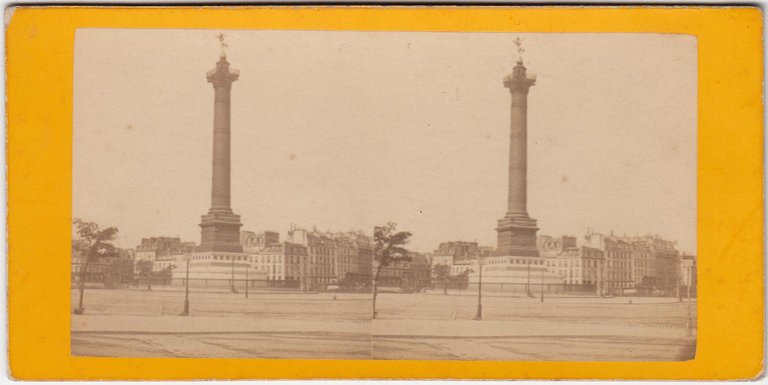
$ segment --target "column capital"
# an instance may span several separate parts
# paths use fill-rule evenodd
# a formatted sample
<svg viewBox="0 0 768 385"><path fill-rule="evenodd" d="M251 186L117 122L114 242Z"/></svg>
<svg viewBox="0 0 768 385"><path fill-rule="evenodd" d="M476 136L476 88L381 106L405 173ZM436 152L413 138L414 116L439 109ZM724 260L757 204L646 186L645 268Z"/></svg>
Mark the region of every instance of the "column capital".
<svg viewBox="0 0 768 385"><path fill-rule="evenodd" d="M229 63L222 57L217 63L215 68L209 70L206 74L207 81L213 84L214 88L223 87L230 87L232 82L238 80L239 76L239 69L234 69L229 67Z"/></svg>
<svg viewBox="0 0 768 385"><path fill-rule="evenodd" d="M528 89L536 83L536 76L531 74L526 74L526 67L521 63L523 62L519 60L513 71L513 73L506 76L503 81L504 86L512 91L528 92Z"/></svg>

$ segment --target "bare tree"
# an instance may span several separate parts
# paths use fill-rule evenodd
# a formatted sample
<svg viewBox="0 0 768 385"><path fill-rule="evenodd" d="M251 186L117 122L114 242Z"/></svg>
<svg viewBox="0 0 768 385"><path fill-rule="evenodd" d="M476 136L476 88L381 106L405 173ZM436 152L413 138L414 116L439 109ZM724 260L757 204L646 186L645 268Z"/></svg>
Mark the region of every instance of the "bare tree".
<svg viewBox="0 0 768 385"><path fill-rule="evenodd" d="M78 236L79 245L77 250L81 255L84 260L81 264L79 275L79 300L78 307L74 310L75 314L82 314L84 311L83 302L85 287L86 275L89 265L93 262L108 257L117 256L117 249L110 242L114 240L118 230L115 226L102 229L95 222L87 222L77 218L73 222L76 227L76 232Z"/></svg>
<svg viewBox="0 0 768 385"><path fill-rule="evenodd" d="M394 263L402 261L411 261L408 250L403 247L409 240L411 233L407 231L403 231L397 232L395 223L391 222L384 226L374 226L374 259L377 263L376 272L373 278L373 313L372 318L375 319L377 314L376 309L376 302L379 276L382 268Z"/></svg>

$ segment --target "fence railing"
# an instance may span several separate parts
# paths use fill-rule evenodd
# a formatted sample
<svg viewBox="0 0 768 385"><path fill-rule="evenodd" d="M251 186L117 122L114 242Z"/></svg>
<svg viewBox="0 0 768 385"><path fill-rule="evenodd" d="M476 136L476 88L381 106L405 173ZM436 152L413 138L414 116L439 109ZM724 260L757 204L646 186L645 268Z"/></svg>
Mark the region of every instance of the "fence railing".
<svg viewBox="0 0 768 385"><path fill-rule="evenodd" d="M338 291L343 292L366 292L371 290L371 285L351 284L347 282L329 283L323 282L316 277L306 278L303 285L300 279L273 280L261 278L251 278L247 279L237 277L233 278L189 278L189 288L198 291L245 291L247 286L249 290L275 290L279 289L300 292ZM629 288L619 288L596 284L572 284L532 282L531 283L482 281L482 292L510 293L536 296L542 293L549 294L599 295L608 296L676 296L676 291L644 290ZM90 285L102 285L106 288L143 287L182 289L186 287L186 278L172 278L165 276L139 277L116 279L108 279L104 276L91 275L86 283ZM435 290L444 290L444 282L415 282L403 280L401 281L383 282L379 283L379 291L384 292L415 293L428 289ZM447 290L463 292L478 292L478 282L461 283L449 282ZM73 274L72 288L77 286L79 276ZM685 296L686 290L680 289L680 295Z"/></svg>
<svg viewBox="0 0 768 385"><path fill-rule="evenodd" d="M599 294L597 285L593 284L569 284L539 283L533 283L488 282L482 281L482 290L485 292L499 292L525 294L529 293L533 295L540 294L542 291L547 294L562 294L566 293L581 294ZM470 282L467 287L467 290L478 291L478 282ZM437 288L441 288L438 284Z"/></svg>

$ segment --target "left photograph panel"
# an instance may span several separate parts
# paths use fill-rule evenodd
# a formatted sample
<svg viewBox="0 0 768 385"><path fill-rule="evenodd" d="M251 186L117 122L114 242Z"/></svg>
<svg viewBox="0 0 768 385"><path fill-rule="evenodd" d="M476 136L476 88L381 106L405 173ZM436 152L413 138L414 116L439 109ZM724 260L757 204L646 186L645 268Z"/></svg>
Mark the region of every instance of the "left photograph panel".
<svg viewBox="0 0 768 385"><path fill-rule="evenodd" d="M73 158L72 301L71 352L74 356L280 358L371 358L370 266L359 266L359 260L371 260L373 244L369 233L360 229L331 230L289 223L280 231L265 227L275 222L259 218L259 206L275 204L257 197L256 184L263 187L276 182L264 177L247 160L259 159L259 137L279 135L258 119L259 102L271 96L258 92L258 74L251 70L261 59L237 44L244 33L201 30L84 30L77 31L75 49ZM284 160L290 162L297 156L291 153ZM239 67L244 69L242 82Z"/></svg>

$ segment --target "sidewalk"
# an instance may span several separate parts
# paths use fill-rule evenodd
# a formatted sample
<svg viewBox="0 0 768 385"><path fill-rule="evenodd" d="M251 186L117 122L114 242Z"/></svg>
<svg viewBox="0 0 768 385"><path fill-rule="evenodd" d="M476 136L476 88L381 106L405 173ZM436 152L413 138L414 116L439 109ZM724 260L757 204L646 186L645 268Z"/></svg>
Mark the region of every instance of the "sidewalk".
<svg viewBox="0 0 768 385"><path fill-rule="evenodd" d="M580 323L546 320L517 321L471 320L449 320L436 322L427 320L395 320L377 319L373 325L374 335L382 337L468 337L483 338L537 336L556 337L612 336L619 337L684 337L688 334L685 325L664 325L648 326L627 324L589 323Z"/></svg>
<svg viewBox="0 0 768 385"><path fill-rule="evenodd" d="M297 319L226 317L192 316L152 316L72 315L71 331L75 333L123 333L128 334L195 333L245 333L286 332L295 333L299 332L316 333L324 332L331 333L361 333L370 334L370 320L339 319L335 320L301 320Z"/></svg>
<svg viewBox="0 0 768 385"><path fill-rule="evenodd" d="M384 338L410 337L437 338L474 337L479 338L537 336L606 336L629 337L661 337L674 338L687 337L687 329L685 325L665 325L649 326L626 324L598 324L566 322L549 320L514 321L432 320L398 320L378 319L373 322L369 320L341 319L315 320L264 318L183 316L122 316L81 315L72 317L72 333L113 334L170 334L193 333L206 334L223 333L334 333L372 335Z"/></svg>

